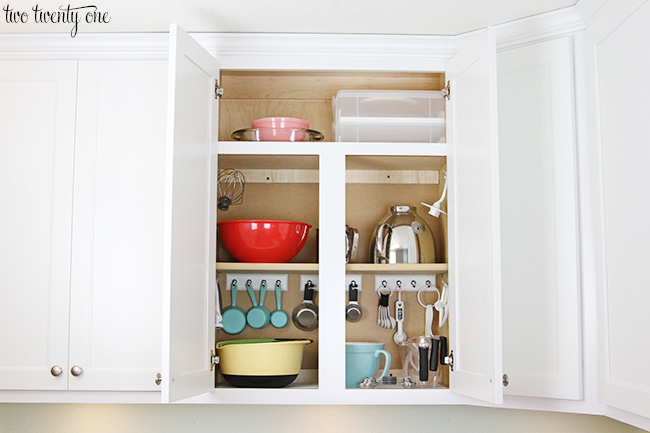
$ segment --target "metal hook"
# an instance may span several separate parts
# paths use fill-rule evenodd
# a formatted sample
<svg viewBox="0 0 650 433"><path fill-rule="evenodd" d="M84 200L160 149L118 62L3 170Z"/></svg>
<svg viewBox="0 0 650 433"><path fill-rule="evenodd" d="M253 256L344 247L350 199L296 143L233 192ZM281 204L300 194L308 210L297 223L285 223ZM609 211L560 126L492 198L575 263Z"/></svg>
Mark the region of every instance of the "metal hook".
<svg viewBox="0 0 650 433"><path fill-rule="evenodd" d="M418 301L422 307L427 308L427 307L421 300L421 292L426 289L423 287L418 291L417 298ZM440 300L440 295L441 297L439 290L435 287L433 287L433 290L437 293L438 297L437 301ZM425 283L427 286L427 288L432 288L431 283L428 279ZM430 304L430 305L434 305L435 303L434 304Z"/></svg>
<svg viewBox="0 0 650 433"><path fill-rule="evenodd" d="M381 294L382 289L389 290L389 297L392 296L393 292L393 290L388 288L387 282L384 280L383 280L380 287L377 288L378 297L379 295L381 298L382 292Z"/></svg>
<svg viewBox="0 0 650 433"><path fill-rule="evenodd" d="M401 280L397 280L396 283L396 288L398 292L398 302L401 302L402 300L401 294L402 290L402 284Z"/></svg>

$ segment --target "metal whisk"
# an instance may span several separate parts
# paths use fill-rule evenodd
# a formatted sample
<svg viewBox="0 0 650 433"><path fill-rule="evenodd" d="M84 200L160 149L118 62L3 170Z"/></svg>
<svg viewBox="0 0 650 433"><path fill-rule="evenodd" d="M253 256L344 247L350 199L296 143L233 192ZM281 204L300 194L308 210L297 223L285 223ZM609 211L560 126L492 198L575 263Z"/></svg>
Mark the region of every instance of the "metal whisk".
<svg viewBox="0 0 650 433"><path fill-rule="evenodd" d="M242 203L244 193L245 177L240 171L233 169L224 169L219 172L217 189L218 209L223 211L227 211L231 205L238 205Z"/></svg>

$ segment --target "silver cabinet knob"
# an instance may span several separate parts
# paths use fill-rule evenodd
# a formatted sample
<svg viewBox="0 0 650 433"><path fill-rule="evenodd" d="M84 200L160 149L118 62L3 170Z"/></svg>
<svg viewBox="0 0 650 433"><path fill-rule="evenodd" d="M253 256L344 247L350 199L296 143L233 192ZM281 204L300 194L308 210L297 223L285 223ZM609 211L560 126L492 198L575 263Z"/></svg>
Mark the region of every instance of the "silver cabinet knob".
<svg viewBox="0 0 650 433"><path fill-rule="evenodd" d="M60 376L63 372L63 370L61 366L55 365L50 370L52 375L56 377Z"/></svg>
<svg viewBox="0 0 650 433"><path fill-rule="evenodd" d="M83 372L83 369L79 366L76 365L71 368L71 374L76 377L80 376Z"/></svg>

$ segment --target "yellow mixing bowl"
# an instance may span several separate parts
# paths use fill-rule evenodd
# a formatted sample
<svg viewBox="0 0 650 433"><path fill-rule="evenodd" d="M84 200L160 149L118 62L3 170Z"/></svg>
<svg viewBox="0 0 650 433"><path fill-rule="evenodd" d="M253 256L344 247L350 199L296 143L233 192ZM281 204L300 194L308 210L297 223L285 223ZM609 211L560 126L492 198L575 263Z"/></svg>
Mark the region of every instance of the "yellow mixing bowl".
<svg viewBox="0 0 650 433"><path fill-rule="evenodd" d="M300 370L302 362L304 346L313 342L309 339L250 339L246 340L219 341L216 346L219 359L220 370L225 379L234 386L255 387L280 387L285 386L294 381Z"/></svg>

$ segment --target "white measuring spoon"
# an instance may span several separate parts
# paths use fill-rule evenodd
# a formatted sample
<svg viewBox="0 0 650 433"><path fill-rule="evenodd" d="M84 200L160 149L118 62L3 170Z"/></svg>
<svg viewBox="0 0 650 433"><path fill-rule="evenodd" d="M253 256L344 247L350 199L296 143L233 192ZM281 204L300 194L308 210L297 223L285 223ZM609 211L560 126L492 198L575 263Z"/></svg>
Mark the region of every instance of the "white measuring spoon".
<svg viewBox="0 0 650 433"><path fill-rule="evenodd" d="M405 318L405 305L401 298L401 289L398 292L398 301L396 301L395 308L396 314L397 332L394 334L393 339L396 344L400 345L407 341L407 336L403 330L403 325Z"/></svg>
<svg viewBox="0 0 650 433"><path fill-rule="evenodd" d="M434 304L429 304L425 305L421 300L421 292L425 289L423 288L418 291L417 298L421 306L425 308L425 336L430 338L434 336L432 329L434 316ZM440 300L440 292L434 285L433 290L438 294L438 300ZM431 288L430 282L427 282L427 288Z"/></svg>

